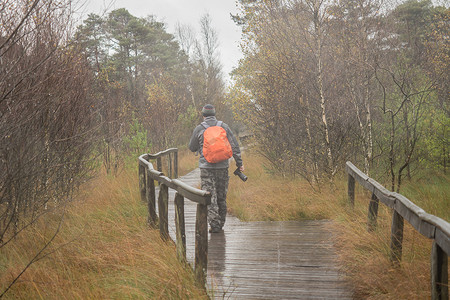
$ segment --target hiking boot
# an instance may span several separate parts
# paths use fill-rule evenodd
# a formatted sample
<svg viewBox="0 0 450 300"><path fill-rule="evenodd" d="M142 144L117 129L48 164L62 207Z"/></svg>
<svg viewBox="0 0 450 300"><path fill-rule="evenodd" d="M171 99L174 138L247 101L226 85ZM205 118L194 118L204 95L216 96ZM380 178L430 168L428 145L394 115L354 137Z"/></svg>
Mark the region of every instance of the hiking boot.
<svg viewBox="0 0 450 300"><path fill-rule="evenodd" d="M222 231L222 229L217 227L211 227L209 230L210 233L218 233Z"/></svg>

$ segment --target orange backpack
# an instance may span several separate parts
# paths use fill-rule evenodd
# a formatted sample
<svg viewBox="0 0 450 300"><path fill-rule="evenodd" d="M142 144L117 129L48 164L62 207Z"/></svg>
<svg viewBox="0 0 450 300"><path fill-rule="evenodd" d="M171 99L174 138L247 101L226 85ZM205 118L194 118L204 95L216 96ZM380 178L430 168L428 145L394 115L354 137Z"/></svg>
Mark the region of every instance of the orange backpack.
<svg viewBox="0 0 450 300"><path fill-rule="evenodd" d="M205 129L203 136L203 155L208 163L217 163L225 160L231 158L233 154L231 146L228 140L226 131L222 126L222 121L218 121L215 126L211 126L204 122L200 123Z"/></svg>

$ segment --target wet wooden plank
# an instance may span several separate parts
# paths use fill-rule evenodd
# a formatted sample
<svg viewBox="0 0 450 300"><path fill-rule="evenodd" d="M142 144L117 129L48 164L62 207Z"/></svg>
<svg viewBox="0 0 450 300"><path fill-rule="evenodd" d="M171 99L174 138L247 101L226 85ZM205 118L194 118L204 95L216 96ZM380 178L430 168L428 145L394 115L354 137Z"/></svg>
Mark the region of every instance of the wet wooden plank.
<svg viewBox="0 0 450 300"><path fill-rule="evenodd" d="M340 271L337 262L337 256L333 243L333 235L327 228L330 221L250 222L240 222L237 218L228 215L223 233L208 234L208 256L207 287L211 299L352 299L351 288ZM196 204L185 198L185 221L186 253L188 262L193 266L195 253L195 236ZM184 183L199 188L199 168L187 175L180 178ZM175 213L173 209L169 209L169 233L173 240L176 234L175 223ZM173 207L175 191L169 190L169 207Z"/></svg>

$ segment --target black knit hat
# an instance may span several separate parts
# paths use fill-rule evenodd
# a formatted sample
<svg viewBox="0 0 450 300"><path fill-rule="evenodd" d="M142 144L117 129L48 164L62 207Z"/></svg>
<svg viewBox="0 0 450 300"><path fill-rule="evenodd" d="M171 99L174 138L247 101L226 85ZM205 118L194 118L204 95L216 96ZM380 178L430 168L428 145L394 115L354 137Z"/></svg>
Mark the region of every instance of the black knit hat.
<svg viewBox="0 0 450 300"><path fill-rule="evenodd" d="M211 116L215 116L215 110L214 106L210 104L206 104L203 108L202 110L202 114L204 117Z"/></svg>

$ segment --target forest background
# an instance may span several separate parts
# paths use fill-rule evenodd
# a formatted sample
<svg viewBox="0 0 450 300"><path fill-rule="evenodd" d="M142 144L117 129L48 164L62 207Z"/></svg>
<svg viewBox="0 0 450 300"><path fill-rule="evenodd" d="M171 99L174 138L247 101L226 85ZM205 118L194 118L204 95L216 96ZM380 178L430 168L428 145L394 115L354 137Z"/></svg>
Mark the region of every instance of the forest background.
<svg viewBox="0 0 450 300"><path fill-rule="evenodd" d="M420 175L447 174L450 155L448 131L450 123L449 99L450 49L449 33L450 11L448 7L436 6L431 2L411 0L396 4L375 0L354 1L286 0L239 0L240 13L231 17L242 29L242 49L244 56L231 74L232 81L226 86L217 50L219 39L209 15L200 18L201 32L197 35L185 26L179 25L175 33L167 33L165 25L154 16L135 17L125 9L118 9L101 16L92 14L76 27L72 1L36 0L4 0L0 4L0 234L1 247L5 247L19 234L38 220L58 211L69 203L78 187L102 167L109 174L115 174L139 154L159 151L171 147L185 147L193 129L201 119L199 112L205 103L215 104L218 115L239 135L250 137L249 144L270 162L272 171L287 177L301 176L316 188L331 184L343 173L345 161L349 160L392 190L400 191L404 179Z"/></svg>

